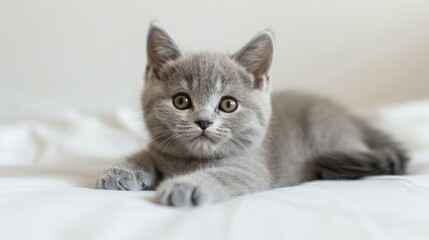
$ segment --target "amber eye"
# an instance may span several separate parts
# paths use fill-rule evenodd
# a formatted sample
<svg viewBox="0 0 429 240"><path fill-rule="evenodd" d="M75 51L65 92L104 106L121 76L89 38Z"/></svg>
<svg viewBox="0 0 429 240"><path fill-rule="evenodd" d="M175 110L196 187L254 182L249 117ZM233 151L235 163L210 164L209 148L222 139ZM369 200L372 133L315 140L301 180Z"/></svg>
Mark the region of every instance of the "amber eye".
<svg viewBox="0 0 429 240"><path fill-rule="evenodd" d="M224 98L221 102L219 106L219 109L225 112L230 113L236 110L238 106L238 102L234 99L227 97L229 98Z"/></svg>
<svg viewBox="0 0 429 240"><path fill-rule="evenodd" d="M191 101L189 96L186 94L182 93L173 97L173 103L176 108L182 110L188 109L191 105Z"/></svg>

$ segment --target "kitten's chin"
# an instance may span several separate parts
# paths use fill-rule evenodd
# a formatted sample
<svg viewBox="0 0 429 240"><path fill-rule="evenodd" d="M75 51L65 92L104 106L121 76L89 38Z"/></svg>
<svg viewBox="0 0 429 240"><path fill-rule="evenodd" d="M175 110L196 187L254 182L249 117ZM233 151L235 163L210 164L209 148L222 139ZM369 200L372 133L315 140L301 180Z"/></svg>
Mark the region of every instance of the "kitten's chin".
<svg viewBox="0 0 429 240"><path fill-rule="evenodd" d="M213 157L217 155L218 155L218 147L219 143L218 143L212 138L206 135L201 135L193 139L188 145L187 143L187 147L190 153L195 156L201 158L206 158Z"/></svg>

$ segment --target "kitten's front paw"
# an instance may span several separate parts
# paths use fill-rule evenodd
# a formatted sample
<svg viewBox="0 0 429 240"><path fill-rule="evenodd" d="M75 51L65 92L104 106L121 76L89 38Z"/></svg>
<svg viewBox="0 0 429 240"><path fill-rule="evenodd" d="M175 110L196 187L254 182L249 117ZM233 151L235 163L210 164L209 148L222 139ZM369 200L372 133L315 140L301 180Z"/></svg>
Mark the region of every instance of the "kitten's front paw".
<svg viewBox="0 0 429 240"><path fill-rule="evenodd" d="M180 207L190 207L194 206L201 205L212 202L212 198L209 193L209 192L196 185L190 183L170 182L165 182L159 186L155 195L155 202L160 204L165 205Z"/></svg>
<svg viewBox="0 0 429 240"><path fill-rule="evenodd" d="M136 174L132 171L117 167L113 167L105 170L101 173L96 182L96 189L119 190L143 190L147 188L146 184L142 180L136 176Z"/></svg>

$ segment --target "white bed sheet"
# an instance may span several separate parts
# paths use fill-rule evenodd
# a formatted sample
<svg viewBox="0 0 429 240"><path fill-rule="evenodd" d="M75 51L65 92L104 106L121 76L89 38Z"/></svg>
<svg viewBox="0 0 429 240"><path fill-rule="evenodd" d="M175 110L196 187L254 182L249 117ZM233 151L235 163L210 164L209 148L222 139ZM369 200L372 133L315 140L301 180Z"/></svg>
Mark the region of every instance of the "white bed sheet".
<svg viewBox="0 0 429 240"><path fill-rule="evenodd" d="M71 111L55 117L35 117L18 120L3 120L0 124L0 240L27 239L98 239L102 240L133 239L372 239L429 239L429 100L384 108L373 115L376 123L404 141L412 156L411 175L371 177L358 181L316 181L293 187L277 189L245 196L208 206L187 210L155 205L149 201L154 192L132 192L99 190L91 189L98 172L113 162L143 146L147 140L139 120L140 114L128 109L120 109L109 114L85 114Z"/></svg>

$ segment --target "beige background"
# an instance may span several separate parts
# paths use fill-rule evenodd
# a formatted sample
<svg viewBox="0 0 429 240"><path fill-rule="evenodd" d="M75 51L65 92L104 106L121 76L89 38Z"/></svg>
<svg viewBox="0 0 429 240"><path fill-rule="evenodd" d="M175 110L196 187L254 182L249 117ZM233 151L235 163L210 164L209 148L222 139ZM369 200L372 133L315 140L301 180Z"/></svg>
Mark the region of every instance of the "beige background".
<svg viewBox="0 0 429 240"><path fill-rule="evenodd" d="M149 21L155 18L165 25L180 44L187 50L203 50L233 51L237 49L256 33L267 27L274 29L277 44L272 76L275 90L293 88L316 92L331 96L346 105L355 106L369 106L429 97L429 0L372 0L348 1L340 0L264 1L232 0L216 1L161 1L75 0L71 1L45 0L0 0L0 106L2 114L26 113L40 111L56 112L64 109L107 110L121 106L137 106L145 61L145 39Z"/></svg>

